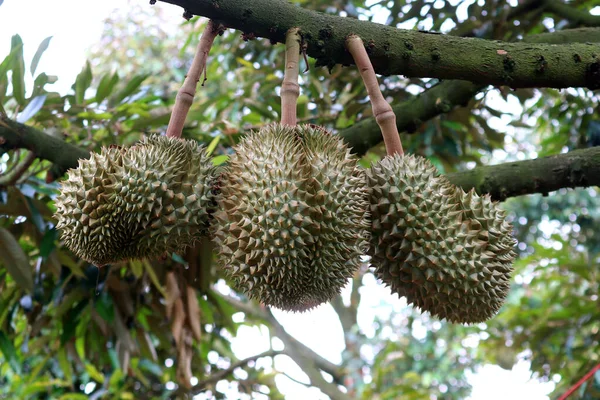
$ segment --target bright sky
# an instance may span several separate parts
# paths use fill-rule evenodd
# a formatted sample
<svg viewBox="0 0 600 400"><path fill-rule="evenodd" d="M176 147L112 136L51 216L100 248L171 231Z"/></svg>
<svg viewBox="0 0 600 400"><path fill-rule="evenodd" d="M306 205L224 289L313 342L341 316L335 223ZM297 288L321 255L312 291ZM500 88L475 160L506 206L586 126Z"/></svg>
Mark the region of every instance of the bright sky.
<svg viewBox="0 0 600 400"><path fill-rule="evenodd" d="M11 35L19 34L23 40L27 67L40 42L48 36L54 36L48 49L42 58L37 71L59 76L59 80L53 88L62 93L67 93L84 64L86 50L99 40L103 27L103 21L115 8L138 4L150 7L147 0L102 0L96 1L62 0L0 0L0 61L9 52ZM330 305L324 305L311 312L300 314L276 312L277 317L291 334L332 362L340 363L343 349L343 330ZM553 389L553 383L543 384L530 380L529 364L521 362L510 371L506 371L496 366L487 366L469 378L473 386L472 400L518 399L539 400L548 399L547 394ZM362 289L363 302L359 311L359 323L363 329L368 330L375 315L388 315L406 304L371 278ZM233 348L237 355L242 358L261 353L269 348L266 332L257 328L240 328L238 339L234 340ZM291 400L327 398L318 391L304 387L282 376L277 381L279 387ZM292 377L305 383L308 379L289 358L280 356L275 359L275 367L279 370L284 370ZM173 24L181 23L182 9L165 3L158 3L155 7L162 7L172 19ZM263 360L258 365L265 365Z"/></svg>

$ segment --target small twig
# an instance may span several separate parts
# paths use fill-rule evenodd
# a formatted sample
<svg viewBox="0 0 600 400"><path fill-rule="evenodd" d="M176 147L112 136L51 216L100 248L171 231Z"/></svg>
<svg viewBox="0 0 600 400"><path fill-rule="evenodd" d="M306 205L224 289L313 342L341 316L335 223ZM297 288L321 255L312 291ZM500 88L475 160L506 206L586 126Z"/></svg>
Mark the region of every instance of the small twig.
<svg viewBox="0 0 600 400"><path fill-rule="evenodd" d="M300 41L299 28L291 28L286 34L285 70L284 77L281 89L281 124L294 126L296 124L297 108L297 101L300 92L298 83L299 67Z"/></svg>
<svg viewBox="0 0 600 400"><path fill-rule="evenodd" d="M222 28L214 23L213 21L209 21L202 35L193 60L187 75L182 86L177 95L176 99L167 129L166 135L170 137L181 137L185 121L195 95L197 84L202 74L205 70L207 57L215 38L219 33Z"/></svg>
<svg viewBox="0 0 600 400"><path fill-rule="evenodd" d="M200 393L205 390L209 386L218 382L223 379L227 378L237 368L243 367L247 365L250 361L255 361L260 358L265 357L273 357L280 354L285 353L280 351L269 350L260 354L249 357L232 364L229 368L219 371L211 375L206 379L201 381L190 389L190 393L195 395Z"/></svg>
<svg viewBox="0 0 600 400"><path fill-rule="evenodd" d="M10 186L15 184L23 175L36 159L36 155L32 152L28 152L22 160L16 164L16 166L8 173L0 177L0 186Z"/></svg>
<svg viewBox="0 0 600 400"><path fill-rule="evenodd" d="M286 372L284 371L276 371L279 373L283 375L287 378L294 382L304 386L306 387L310 387L312 385L309 383L303 382L293 377Z"/></svg>
<svg viewBox="0 0 600 400"><path fill-rule="evenodd" d="M404 153L396 124L396 117L391 107L382 95L375 72L361 38L355 35L351 35L346 40L346 45L354 60L358 68L371 101L374 117L381 130L388 155L398 154L401 155Z"/></svg>

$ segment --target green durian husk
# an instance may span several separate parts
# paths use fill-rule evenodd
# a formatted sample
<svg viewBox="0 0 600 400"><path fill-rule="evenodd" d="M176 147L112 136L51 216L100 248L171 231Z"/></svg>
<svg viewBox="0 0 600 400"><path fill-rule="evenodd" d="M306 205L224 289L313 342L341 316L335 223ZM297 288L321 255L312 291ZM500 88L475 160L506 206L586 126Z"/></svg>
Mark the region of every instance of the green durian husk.
<svg viewBox="0 0 600 400"><path fill-rule="evenodd" d="M210 217L216 205L214 193L217 173L203 146L194 141L155 135L146 138L129 148L102 148L100 153L92 153L89 159L79 161L78 168L69 170L56 201L57 227L66 246L81 258L100 266L125 260L157 257L169 252L179 252L209 232Z"/></svg>
<svg viewBox="0 0 600 400"><path fill-rule="evenodd" d="M305 311L330 300L339 293L358 268L368 245L368 194L364 172L357 167L357 160L342 141L322 128L304 125L295 127L273 124L245 136L237 147L221 180L221 191L216 219L215 242L219 251L219 260L238 289L263 304L290 311Z"/></svg>
<svg viewBox="0 0 600 400"><path fill-rule="evenodd" d="M467 193L438 174L434 166L423 157L409 155L401 156L396 155L386 157L366 172L370 191L370 208L372 221L370 254L376 276L391 288L392 292L405 297L408 302L440 318L459 323L475 323L485 321L497 313L505 300L510 286L510 277L516 255L514 249L515 241L512 235L512 227L506 220L504 211L487 195L479 196L472 190Z"/></svg>

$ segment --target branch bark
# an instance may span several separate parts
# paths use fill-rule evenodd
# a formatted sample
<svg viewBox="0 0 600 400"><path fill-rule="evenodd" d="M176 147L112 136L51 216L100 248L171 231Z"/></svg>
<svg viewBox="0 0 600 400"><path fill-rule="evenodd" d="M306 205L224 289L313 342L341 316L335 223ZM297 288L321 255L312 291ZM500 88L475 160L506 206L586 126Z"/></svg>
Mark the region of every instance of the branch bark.
<svg viewBox="0 0 600 400"><path fill-rule="evenodd" d="M438 115L449 112L456 107L467 103L476 94L484 89L487 85L479 85L466 81L452 80L442 82L411 99L392 107L397 119L396 124L400 132L413 133L424 122ZM382 139L379 127L374 117L370 117L362 120L350 127L339 132L355 153L361 155L365 153L372 147L380 143ZM529 43L556 43L581 42L600 43L600 28L578 28L548 33L526 36L522 41Z"/></svg>
<svg viewBox="0 0 600 400"><path fill-rule="evenodd" d="M275 332L276 336L280 338L285 344L285 348L284 353L290 356L303 370L309 377L311 384L319 388L332 399L349 400L348 396L341 392L335 384L327 382L321 375L320 370L321 370L333 376L334 382L343 382L344 372L342 368L335 364L327 360L299 341L289 334L274 316L269 309L253 307L250 303L244 303L228 296L222 296L223 299L236 308L248 314L268 322Z"/></svg>
<svg viewBox="0 0 600 400"><path fill-rule="evenodd" d="M89 151L65 142L59 139L49 135L30 126L18 123L6 118L0 117L0 154L12 149L23 148L30 150L39 158L51 161L65 169L77 167L79 159L85 159L89 157Z"/></svg>
<svg viewBox="0 0 600 400"><path fill-rule="evenodd" d="M571 188L585 186L600 186L600 146L586 149L572 151L568 153L532 160L507 163L498 165L478 167L472 170L449 174L445 176L453 183L467 191L473 188L479 193L489 193L493 199L502 201L509 197L535 193L547 194L561 188Z"/></svg>
<svg viewBox="0 0 600 400"><path fill-rule="evenodd" d="M514 88L525 87L586 87L593 89L600 88L600 61L597 57L600 46L587 43L577 43L557 45L547 44L513 43L472 38L466 38L408 30L404 30L360 20L338 17L300 8L284 0L160 0L183 7L190 13L221 21L229 27L269 39L274 42L283 42L288 29L298 26L307 46L307 54L317 59L318 65L353 64L352 58L344 46L345 39L353 34L362 38L370 50L370 57L376 72L383 75L404 75L414 77L433 77L441 79L459 79L481 84L506 85Z"/></svg>
<svg viewBox="0 0 600 400"><path fill-rule="evenodd" d="M535 193L546 193L563 188L600 186L600 146L549 157L490 166L478 167L472 170L448 174L450 181L466 190L474 187L478 193L490 193L495 200L505 200L506 198ZM77 167L79 159L89 158L89 152L46 134L32 127L5 119L0 121L0 152L24 147L35 153L37 157L53 162L65 170Z"/></svg>

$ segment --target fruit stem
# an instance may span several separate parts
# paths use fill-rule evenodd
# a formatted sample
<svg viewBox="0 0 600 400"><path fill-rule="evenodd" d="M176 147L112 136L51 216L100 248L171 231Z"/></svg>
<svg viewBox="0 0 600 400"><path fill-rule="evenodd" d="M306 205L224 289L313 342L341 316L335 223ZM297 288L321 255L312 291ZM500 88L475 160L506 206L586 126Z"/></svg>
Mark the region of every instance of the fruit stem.
<svg viewBox="0 0 600 400"><path fill-rule="evenodd" d="M391 107L383 96L377 80L376 74L373 67L361 38L355 35L350 35L346 40L346 45L354 60L358 68L371 101L373 113L382 133L388 155L398 154L402 155L404 154L396 123L396 117Z"/></svg>
<svg viewBox="0 0 600 400"><path fill-rule="evenodd" d="M301 39L299 35L299 28L291 28L286 34L285 70L281 90L281 124L286 125L295 126L297 122L297 101L300 91L298 82L299 70L299 65L300 43Z"/></svg>
<svg viewBox="0 0 600 400"><path fill-rule="evenodd" d="M222 31L223 27L209 20L201 36L194 58L180 90L178 92L167 129L166 136L173 137L181 137L185 121L189 110L192 104L196 91L197 84L203 71L205 74L203 84L206 79L206 74L205 70L208 54L216 36Z"/></svg>

